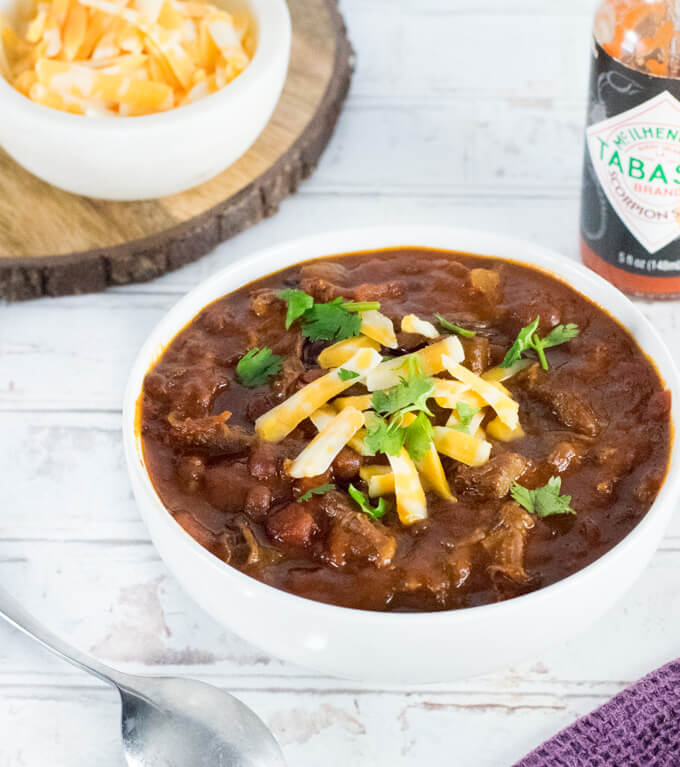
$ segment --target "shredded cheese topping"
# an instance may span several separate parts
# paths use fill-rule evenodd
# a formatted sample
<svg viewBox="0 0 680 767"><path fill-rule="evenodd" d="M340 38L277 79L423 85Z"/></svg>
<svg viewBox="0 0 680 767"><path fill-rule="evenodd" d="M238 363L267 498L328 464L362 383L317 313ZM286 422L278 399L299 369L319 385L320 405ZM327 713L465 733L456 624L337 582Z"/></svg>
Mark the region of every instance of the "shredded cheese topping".
<svg viewBox="0 0 680 767"><path fill-rule="evenodd" d="M451 428L435 426L434 431L434 444L439 452L469 466L480 466L487 462L490 456L491 444L486 441Z"/></svg>
<svg viewBox="0 0 680 767"><path fill-rule="evenodd" d="M436 448L433 441L430 441L429 448L423 457L415 462L416 467L422 478L423 487L427 490L431 490L441 497L447 500L453 501L457 500L452 493ZM415 416L411 413L406 413L403 418L403 423L406 427L415 421Z"/></svg>
<svg viewBox="0 0 680 767"><path fill-rule="evenodd" d="M279 405L258 418L255 424L255 432L265 441L280 442L299 424L331 399L364 378L366 374L380 364L381 357L374 349L361 349L340 368L335 369L305 386ZM343 381L339 374L342 369L357 373L357 377Z"/></svg>
<svg viewBox="0 0 680 767"><path fill-rule="evenodd" d="M397 511L400 521L407 526L427 517L427 507L425 494L415 465L404 447L398 456L388 456L394 478Z"/></svg>
<svg viewBox="0 0 680 767"><path fill-rule="evenodd" d="M519 405L497 386L492 384L478 376L446 355L443 359L443 363L449 373L455 378L466 384L494 409L502 422L512 429L516 427L519 421L518 414Z"/></svg>
<svg viewBox="0 0 680 767"><path fill-rule="evenodd" d="M486 410L482 407L479 411L472 416L466 427L469 434L475 436L480 436L480 429L486 415ZM461 427L463 426L456 409L453 409L447 421L446 426L450 428Z"/></svg>
<svg viewBox="0 0 680 767"><path fill-rule="evenodd" d="M427 517L426 492L432 492L449 501L455 501L440 456L444 455L468 466L481 466L489 460L492 448L485 435L505 442L523 436L518 415L518 404L502 383L524 367L524 360L508 368L493 368L479 377L463 365L464 349L456 336L448 336L416 352L391 359L382 360L379 350L397 343L392 322L373 309L362 314L361 336L344 340L327 347L319 356L319 365L331 371L307 385L257 420L255 430L262 439L279 442L307 417L319 431L317 435L286 469L293 478L312 477L323 474L346 444L365 457L371 453L366 444L367 428L402 429L404 442L375 441L379 432L372 431L369 443L386 454L390 465L370 464L362 466L359 475L367 483L369 497L395 495L397 513L402 523L408 525ZM381 409L373 393L402 386L381 399L397 398L407 391L412 377L425 387L422 398L390 411ZM401 327L405 332L418 332L425 337L439 337L436 328L413 315L402 318ZM433 426L425 402L431 396L441 408L450 410L445 426ZM355 385L363 386L367 392L348 396L337 396ZM411 433L418 410L420 419L427 415L424 424ZM483 428L491 407L496 415ZM372 411L389 414L382 422ZM456 380L436 376L444 372ZM390 455L392 443L399 454Z"/></svg>
<svg viewBox="0 0 680 767"><path fill-rule="evenodd" d="M365 381L369 391L375 391L389 388L398 384L408 371L409 359L413 357L417 359L423 374L427 376L434 375L444 370L443 356L446 356L461 363L464 358L464 352L460 342L455 336L450 336L445 339L411 354L384 361L371 372Z"/></svg>
<svg viewBox="0 0 680 767"><path fill-rule="evenodd" d="M380 497L386 495L393 495L395 492L395 478L390 469L387 473L379 474L369 477L367 481L368 485L368 493L370 498Z"/></svg>
<svg viewBox="0 0 680 767"><path fill-rule="evenodd" d="M360 469L360 476L364 481L368 482L372 477L385 474L391 474L391 467L384 465L363 465Z"/></svg>
<svg viewBox="0 0 680 767"><path fill-rule="evenodd" d="M489 422L486 427L486 431L489 436L500 441L509 442L524 437L525 433L519 423L517 425L514 429L511 429L502 422L497 416L496 418Z"/></svg>
<svg viewBox="0 0 680 767"><path fill-rule="evenodd" d="M310 420L319 431L325 428L335 417L337 413L333 406L327 405L320 408L309 416ZM366 432L365 428L360 428L348 441L347 445L356 451L360 455L371 455L365 444L364 439Z"/></svg>
<svg viewBox="0 0 680 767"><path fill-rule="evenodd" d="M369 348L380 351L380 343L366 336L359 336L340 341L324 349L318 356L318 363L323 369L328 369L343 366L359 349Z"/></svg>
<svg viewBox="0 0 680 767"><path fill-rule="evenodd" d="M288 470L289 475L294 478L313 477L323 474L330 466L334 459L351 438L364 424L364 414L353 408L347 408L330 420L319 432L304 450L297 457Z"/></svg>
<svg viewBox="0 0 680 767"><path fill-rule="evenodd" d="M469 385L458 381L453 381L445 379L433 378L435 401L440 407L454 409L459 402L464 402L474 408L482 408L487 404L480 396L470 389Z"/></svg>
<svg viewBox="0 0 680 767"><path fill-rule="evenodd" d="M435 444L432 442L429 449L425 455L421 460L416 462L416 467L422 476L427 488L431 490L445 500L453 501L457 500L452 493L447 479Z"/></svg>
<svg viewBox="0 0 680 767"><path fill-rule="evenodd" d="M29 15L21 19L16 29L0 21L0 58L3 62L2 73L14 87L34 102L74 114L90 115L139 116L186 105L217 91L237 77L248 65L254 53L254 36L250 19L242 14L231 14L203 0L41 0L29 8Z"/></svg>
<svg viewBox="0 0 680 767"><path fill-rule="evenodd" d="M340 397L334 400L333 405L340 411L347 407L353 407L361 411L365 411L372 408L372 395L367 394L365 395L361 395L346 397Z"/></svg>
<svg viewBox="0 0 680 767"><path fill-rule="evenodd" d="M369 310L361 313L361 333L388 348L397 348L398 344L392 321L377 310Z"/></svg>
<svg viewBox="0 0 680 767"><path fill-rule="evenodd" d="M434 325L428 321L424 321L414 314L410 314L403 317L401 323L401 328L402 332L417 334L427 338L434 339L438 338L440 334Z"/></svg>
<svg viewBox="0 0 680 767"><path fill-rule="evenodd" d="M333 421L337 414L333 407L329 405L325 405L310 414L309 418L315 427L320 431L326 427L329 423Z"/></svg>
<svg viewBox="0 0 680 767"><path fill-rule="evenodd" d="M492 383L500 383L511 378L516 374L530 365L532 361L525 359L520 359L508 367L502 367L500 366L492 368L482 373L481 378Z"/></svg>

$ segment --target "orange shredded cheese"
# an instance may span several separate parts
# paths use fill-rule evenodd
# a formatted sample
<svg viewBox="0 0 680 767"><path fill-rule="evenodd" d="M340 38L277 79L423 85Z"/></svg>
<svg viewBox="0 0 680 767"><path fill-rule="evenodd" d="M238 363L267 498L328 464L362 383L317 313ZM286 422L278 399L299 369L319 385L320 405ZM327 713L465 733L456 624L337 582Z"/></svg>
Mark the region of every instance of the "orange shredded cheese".
<svg viewBox="0 0 680 767"><path fill-rule="evenodd" d="M229 13L203 0L37 0L29 13L12 26L0 19L0 73L19 91L36 103L76 114L134 116L160 112L191 103L221 89L246 69L254 53L254 38L250 21L247 17Z"/></svg>

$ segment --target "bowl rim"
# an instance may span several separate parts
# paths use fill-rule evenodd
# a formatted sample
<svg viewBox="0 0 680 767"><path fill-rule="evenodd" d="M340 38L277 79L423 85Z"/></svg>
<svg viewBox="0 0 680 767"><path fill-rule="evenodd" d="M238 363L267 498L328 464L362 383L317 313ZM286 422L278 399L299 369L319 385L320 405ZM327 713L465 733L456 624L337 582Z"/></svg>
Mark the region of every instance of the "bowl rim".
<svg viewBox="0 0 680 767"><path fill-rule="evenodd" d="M661 336L637 306L610 283L583 265L552 250L515 237L455 227L396 225L334 230L286 241L237 259L213 275L203 280L177 302L162 318L147 337L135 360L128 379L123 404L123 438L128 470L134 488L143 491L149 503L137 503L146 525L150 526L146 514L153 513L166 534L198 557L220 577L230 579L234 585L248 591L250 597L279 601L283 607L314 612L319 619L340 617L346 621L405 628L415 622L435 628L444 624L501 618L506 614L539 607L543 600L559 599L564 592L579 587L615 560L626 557L663 514L670 515L680 495L680 371ZM651 354L643 349L672 395L670 453L667 473L657 496L645 515L626 536L607 552L580 570L552 584L502 602L434 612L382 612L334 605L299 596L264 583L227 564L203 547L180 526L158 496L145 468L136 423L137 405L145 374L158 359L172 339L207 305L242 286L267 275L314 258L399 247L416 247L467 253L512 261L537 269L564 282L609 314L629 332L639 345L638 336L642 335L656 347ZM607 308L591 294L594 289L608 302L618 304L616 309ZM512 250L525 253L524 257L506 255ZM432 244L439 239L450 240L449 244ZM230 281L235 283L224 291L222 283ZM316 255L297 256L306 249ZM353 243L350 248L336 245L343 242Z"/></svg>
<svg viewBox="0 0 680 767"><path fill-rule="evenodd" d="M33 120L42 122L49 117L51 127L72 130L83 129L106 133L123 130L133 133L155 128L180 127L220 107L228 106L230 101L235 102L258 83L278 61L280 56L285 54L285 66L288 66L290 48L292 39L292 23L286 0L243 0L249 7L249 13L254 17L258 31L258 41L254 56L242 73L221 89L192 103L161 112L130 117L111 115L81 115L69 113L34 102L18 91L0 73L0 100Z"/></svg>

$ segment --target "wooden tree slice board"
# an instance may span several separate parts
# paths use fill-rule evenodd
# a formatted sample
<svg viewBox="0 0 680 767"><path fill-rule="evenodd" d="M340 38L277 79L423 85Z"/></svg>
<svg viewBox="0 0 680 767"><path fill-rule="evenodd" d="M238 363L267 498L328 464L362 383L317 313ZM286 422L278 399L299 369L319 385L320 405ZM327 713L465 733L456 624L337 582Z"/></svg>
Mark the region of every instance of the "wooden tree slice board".
<svg viewBox="0 0 680 767"><path fill-rule="evenodd" d="M79 197L52 187L29 174L0 150L0 298L15 300L97 291L116 285L149 280L198 259L225 240L277 211L280 201L296 190L300 181L311 174L334 129L351 77L354 56L335 0L288 0L293 26L290 67L282 96L269 123L250 150L227 170L207 183L181 194L146 202L118 203Z"/></svg>

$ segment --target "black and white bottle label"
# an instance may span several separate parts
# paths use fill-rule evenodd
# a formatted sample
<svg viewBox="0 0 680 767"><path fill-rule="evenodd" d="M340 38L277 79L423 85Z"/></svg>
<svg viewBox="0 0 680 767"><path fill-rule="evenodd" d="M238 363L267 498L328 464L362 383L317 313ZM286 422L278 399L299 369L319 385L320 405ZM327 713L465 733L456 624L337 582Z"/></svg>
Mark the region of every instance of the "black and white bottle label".
<svg viewBox="0 0 680 767"><path fill-rule="evenodd" d="M592 74L583 189L582 232L585 241L599 257L627 271L654 276L680 276L680 126L680 81L647 75L631 70L610 57L600 46L596 45Z"/></svg>

